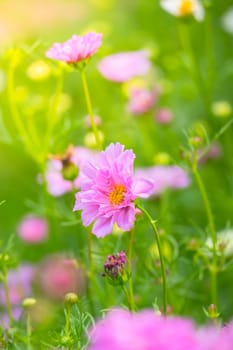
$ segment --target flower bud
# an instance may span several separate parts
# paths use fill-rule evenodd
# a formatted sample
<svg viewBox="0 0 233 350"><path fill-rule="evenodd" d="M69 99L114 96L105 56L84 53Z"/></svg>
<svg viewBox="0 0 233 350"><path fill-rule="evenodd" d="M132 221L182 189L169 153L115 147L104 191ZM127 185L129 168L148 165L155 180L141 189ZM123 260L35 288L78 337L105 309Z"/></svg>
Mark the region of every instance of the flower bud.
<svg viewBox="0 0 233 350"><path fill-rule="evenodd" d="M70 292L71 293L67 293L64 298L64 302L66 306L68 306L73 305L77 303L79 299L78 295L76 293Z"/></svg>
<svg viewBox="0 0 233 350"><path fill-rule="evenodd" d="M24 309L29 309L34 306L37 302L35 298L25 298L22 303L22 307L26 308Z"/></svg>

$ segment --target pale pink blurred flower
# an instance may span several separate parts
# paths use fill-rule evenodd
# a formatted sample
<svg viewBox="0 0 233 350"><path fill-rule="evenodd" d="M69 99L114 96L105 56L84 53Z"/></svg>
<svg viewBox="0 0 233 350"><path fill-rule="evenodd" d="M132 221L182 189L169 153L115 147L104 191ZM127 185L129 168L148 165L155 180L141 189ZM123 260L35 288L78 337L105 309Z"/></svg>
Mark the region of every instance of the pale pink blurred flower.
<svg viewBox="0 0 233 350"><path fill-rule="evenodd" d="M158 92L143 88L139 88L132 91L130 97L127 107L130 113L134 114L135 115L140 115L145 113L151 110L153 107L156 101L157 97L157 93Z"/></svg>
<svg viewBox="0 0 233 350"><path fill-rule="evenodd" d="M141 76L147 74L151 66L151 64L148 58L148 53L145 49L140 51L124 52L110 55L101 60L98 66L100 72L106 79L111 80L117 82L125 82L137 76Z"/></svg>
<svg viewBox="0 0 233 350"><path fill-rule="evenodd" d="M90 341L91 343L87 350L101 350L105 349L118 350L199 350L196 337L195 328L191 321L177 317L175 318L164 317L156 315L154 311L150 310L143 311L136 313L131 313L127 311L119 309L110 311L104 319L98 321L92 329L90 333Z"/></svg>
<svg viewBox="0 0 233 350"><path fill-rule="evenodd" d="M74 292L78 294L84 293L85 285L85 279L86 279L84 271L79 265L77 261L73 259L62 257L64 256L50 256L43 261L38 268L37 273L37 278L36 280L41 291L48 297L52 299L57 300L63 299L66 293L70 292Z"/></svg>
<svg viewBox="0 0 233 350"><path fill-rule="evenodd" d="M166 11L175 16L180 17L184 17L188 16L193 15L196 20L201 21L204 19L204 9L200 1L198 0L161 0L160 3L162 8Z"/></svg>
<svg viewBox="0 0 233 350"><path fill-rule="evenodd" d="M76 200L74 210L82 210L82 220L84 226L88 226L95 221L92 231L97 237L103 237L111 232L115 222L122 230L129 231L134 224L136 211L134 201L138 197L148 197L150 191L152 186L151 182L143 179L134 179L133 166L135 155L132 150L124 150L124 146L119 143L111 144L107 147L105 151L101 152L97 162L89 162L82 168L80 177L81 191L76 194Z"/></svg>
<svg viewBox="0 0 233 350"><path fill-rule="evenodd" d="M0 317L1 325L4 329L8 329L10 326L10 322L8 314L5 311ZM12 314L13 318L15 321L19 321L23 311L21 307L19 306L13 306L12 309Z"/></svg>
<svg viewBox="0 0 233 350"><path fill-rule="evenodd" d="M91 119L89 115L86 115L84 119L84 124L86 128L90 128L92 127L91 123ZM97 115L94 115L94 119L95 123L96 126L100 126L102 122L101 118Z"/></svg>
<svg viewBox="0 0 233 350"><path fill-rule="evenodd" d="M8 279L9 293L10 301L12 305L21 305L22 300L26 297L27 297L31 296L32 290L32 283L34 275L34 268L32 265L25 264L21 265L17 268L17 269L9 271L7 279ZM6 305L6 300L4 288L2 284L0 284L0 304L5 305Z"/></svg>
<svg viewBox="0 0 233 350"><path fill-rule="evenodd" d="M54 43L52 47L46 52L46 56L49 58L65 62L69 64L75 64L79 62L85 61L91 57L97 50L101 45L102 35L94 32L90 32L82 36L73 35L72 38L63 43Z"/></svg>
<svg viewBox="0 0 233 350"><path fill-rule="evenodd" d="M168 108L163 107L158 110L155 115L155 119L158 123L163 124L169 124L171 123L173 119L173 115L172 111Z"/></svg>
<svg viewBox="0 0 233 350"><path fill-rule="evenodd" d="M158 196L163 193L167 189L173 189L186 188L190 183L190 179L187 173L181 168L177 166L171 165L173 166L156 166L141 168L136 169L135 174L136 178L143 178L147 179L153 183L153 187L150 194L152 196Z"/></svg>
<svg viewBox="0 0 233 350"><path fill-rule="evenodd" d="M43 241L47 238L48 232L48 223L44 218L33 216L27 216L23 218L18 227L18 234L20 238L28 243L38 243Z"/></svg>
<svg viewBox="0 0 233 350"><path fill-rule="evenodd" d="M200 150L198 150L199 157L200 155L199 162L201 164L206 163L208 160L213 159L217 159L221 158L222 154L222 149L220 144L216 141L211 144L209 150L202 156L201 157L202 152L201 148Z"/></svg>
<svg viewBox="0 0 233 350"><path fill-rule="evenodd" d="M48 162L46 174L45 176L47 184L47 189L50 194L56 197L64 194L68 192L72 191L73 187L78 188L80 187L80 182L79 171L85 163L87 161L96 157L96 152L90 150L84 147L74 147L73 152L69 159L69 161L73 163L77 168L77 174L76 178L72 181L65 179L62 172L63 170L63 164L62 159L55 159L51 158Z"/></svg>

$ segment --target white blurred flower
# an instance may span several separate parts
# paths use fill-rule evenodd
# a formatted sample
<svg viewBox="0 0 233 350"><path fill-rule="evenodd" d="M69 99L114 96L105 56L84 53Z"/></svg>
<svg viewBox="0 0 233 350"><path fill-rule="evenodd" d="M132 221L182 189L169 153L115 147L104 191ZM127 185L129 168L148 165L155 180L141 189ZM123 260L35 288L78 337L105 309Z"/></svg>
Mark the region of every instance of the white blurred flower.
<svg viewBox="0 0 233 350"><path fill-rule="evenodd" d="M217 233L217 244L216 246L217 250L217 254L220 255L222 251L223 255L224 253L225 258L229 258L233 256L233 228L227 228ZM211 250L213 246L212 239L209 237L208 237L205 243L205 245L207 249L205 249L205 253L209 256L211 254Z"/></svg>
<svg viewBox="0 0 233 350"><path fill-rule="evenodd" d="M162 8L171 14L178 17L183 17L187 16L192 15L194 16L196 20L201 21L204 19L204 9L200 2L197 0L161 0L160 4Z"/></svg>
<svg viewBox="0 0 233 350"><path fill-rule="evenodd" d="M221 20L222 24L223 27L225 31L232 35L233 35L233 6L231 7L230 7L228 11L223 15Z"/></svg>

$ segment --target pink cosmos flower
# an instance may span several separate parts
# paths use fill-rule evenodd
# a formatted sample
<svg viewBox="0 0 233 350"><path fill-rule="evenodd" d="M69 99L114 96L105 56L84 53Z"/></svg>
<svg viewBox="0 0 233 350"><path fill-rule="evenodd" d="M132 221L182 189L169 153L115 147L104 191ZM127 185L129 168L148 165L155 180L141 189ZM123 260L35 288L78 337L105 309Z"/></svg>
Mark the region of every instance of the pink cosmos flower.
<svg viewBox="0 0 233 350"><path fill-rule="evenodd" d="M90 150L84 147L74 147L72 154L69 159L77 168L77 175L74 181L69 180L65 179L62 172L63 168L63 164L61 159L53 159L53 158L48 161L47 170L45 175L47 183L47 189L50 194L55 197L60 196L68 192L72 191L73 185L77 188L81 187L80 186L80 178L78 172L88 159L92 159L96 157L96 152Z"/></svg>
<svg viewBox="0 0 233 350"><path fill-rule="evenodd" d="M76 260L68 258L61 256L49 256L41 263L37 271L37 281L39 287L45 295L52 299L57 300L63 299L66 293L70 292L74 292L78 294L82 293L85 287L85 275L84 271L78 264Z"/></svg>
<svg viewBox="0 0 233 350"><path fill-rule="evenodd" d="M194 326L191 321L185 319L164 317L156 315L154 311L150 310L142 311L138 313L131 313L127 311L118 309L110 311L104 319L97 322L94 328L91 329L90 336L91 344L87 350L102 350L104 349L119 350L199 350Z"/></svg>
<svg viewBox="0 0 233 350"><path fill-rule="evenodd" d="M144 168L138 168L135 172L136 179L142 177L149 180L153 183L153 187L150 194L152 196L157 196L161 194L165 190L170 188L171 189L185 188L190 184L190 180L188 175L182 168L172 165L174 166L155 166Z"/></svg>
<svg viewBox="0 0 233 350"><path fill-rule="evenodd" d="M105 151L101 152L97 162L88 162L81 170L80 175L81 191L76 194L76 200L74 210L82 210L82 220L84 226L88 226L95 221L92 231L97 237L103 237L111 232L115 222L122 230L127 231L131 229L135 220L136 209L133 201L138 197L148 197L152 186L150 181L139 178L136 180L133 175L133 164L135 156L132 150L125 150L123 145L117 143L108 145Z"/></svg>
<svg viewBox="0 0 233 350"><path fill-rule="evenodd" d="M106 57L99 63L98 68L100 72L106 79L111 80L117 82L125 82L131 79L136 76L140 76L144 75L150 70L151 64L148 58L148 52L144 50L139 51L124 52L111 55Z"/></svg>
<svg viewBox="0 0 233 350"><path fill-rule="evenodd" d="M141 88L140 89L136 89L132 91L129 102L127 107L130 113L134 114L135 115L140 115L145 113L151 110L154 105L156 101L157 96L157 92L148 90L149 89Z"/></svg>
<svg viewBox="0 0 233 350"><path fill-rule="evenodd" d="M44 241L47 237L48 231L48 224L46 220L42 218L34 216L27 216L23 218L23 219L20 223L18 229L18 234L21 239L29 243L36 243Z"/></svg>
<svg viewBox="0 0 233 350"><path fill-rule="evenodd" d="M94 32L90 32L82 36L73 35L72 38L63 43L54 43L52 47L46 52L46 56L49 58L65 62L69 64L87 60L90 57L94 54L101 45L102 35Z"/></svg>

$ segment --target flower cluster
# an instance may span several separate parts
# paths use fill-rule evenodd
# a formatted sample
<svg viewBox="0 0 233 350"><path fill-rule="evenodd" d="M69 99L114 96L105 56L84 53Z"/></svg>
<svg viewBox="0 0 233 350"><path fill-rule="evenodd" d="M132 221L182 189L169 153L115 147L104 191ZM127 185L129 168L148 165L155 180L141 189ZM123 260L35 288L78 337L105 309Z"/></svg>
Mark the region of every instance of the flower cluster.
<svg viewBox="0 0 233 350"><path fill-rule="evenodd" d="M86 162L80 172L80 181L81 191L76 194L76 200L74 210L82 210L82 220L84 226L88 226L95 221L92 231L97 237L103 237L111 232L115 222L122 230L129 231L132 227L135 220L136 210L134 200L138 197L148 197L152 188L152 184L149 180L145 180L139 177L136 179L133 174L133 164L135 156L132 150L125 150L123 145L117 143L108 145L105 151L100 153L97 162Z"/></svg>
<svg viewBox="0 0 233 350"><path fill-rule="evenodd" d="M125 270L125 266L127 262L125 251L123 251L113 255L109 255L106 260L104 264L104 272L103 276L107 277L111 283L118 284L122 284L127 279L127 275Z"/></svg>

